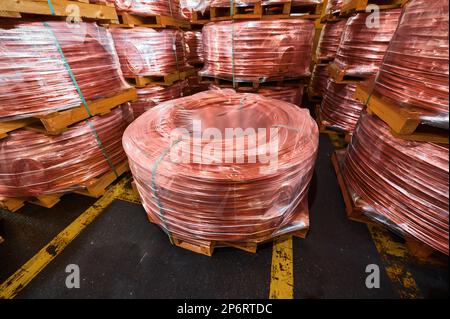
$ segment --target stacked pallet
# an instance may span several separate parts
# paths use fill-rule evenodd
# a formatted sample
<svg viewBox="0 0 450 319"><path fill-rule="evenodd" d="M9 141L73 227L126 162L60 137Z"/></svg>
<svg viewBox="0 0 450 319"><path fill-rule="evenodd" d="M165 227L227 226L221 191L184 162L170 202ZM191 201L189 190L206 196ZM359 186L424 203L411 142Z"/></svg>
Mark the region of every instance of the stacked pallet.
<svg viewBox="0 0 450 319"><path fill-rule="evenodd" d="M132 119L132 115L125 103L136 98L135 89L129 87L123 78L111 38L106 29L92 22L82 22L82 20L104 23L118 20L114 7L104 4L94 4L87 1L27 1L3 1L0 5L0 11L5 18L0 18L1 50L0 60L2 79L0 83L0 146L2 150L0 161L0 207L15 212L27 202L33 202L45 207L51 207L59 201L61 196L69 192L78 192L95 197L101 196L107 186L128 169L127 160L119 139L128 124Z"/></svg>
<svg viewBox="0 0 450 319"><path fill-rule="evenodd" d="M347 151L334 155L333 161L350 218L367 223L381 223L403 236L413 255L428 257L437 252L449 255L449 149L448 145L449 113L449 82L448 1L431 2L420 0L411 0L404 6L401 20L387 50L383 61L375 78L359 85L356 96L367 105L367 112L363 112Z"/></svg>

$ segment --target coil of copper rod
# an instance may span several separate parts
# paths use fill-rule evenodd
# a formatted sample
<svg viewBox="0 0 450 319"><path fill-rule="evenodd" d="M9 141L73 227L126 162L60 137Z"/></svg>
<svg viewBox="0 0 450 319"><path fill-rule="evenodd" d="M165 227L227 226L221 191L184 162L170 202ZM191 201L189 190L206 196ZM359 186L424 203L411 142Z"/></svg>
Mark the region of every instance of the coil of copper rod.
<svg viewBox="0 0 450 319"><path fill-rule="evenodd" d="M0 140L0 197L23 197L64 192L76 189L83 183L112 170L101 148L93 130L87 123L83 121L71 127L66 131L56 136L52 136L23 129L12 132L8 137ZM115 109L105 116L94 116L88 120L96 132L110 161L116 165L127 159L121 144L121 137L126 127L133 119L132 113L129 106L125 105Z"/></svg>
<svg viewBox="0 0 450 319"><path fill-rule="evenodd" d="M448 37L449 25L449 1L431 1L410 0L406 6L401 21L388 49L374 88L374 94L382 97L398 107L403 108L415 114L426 123L448 129L449 125L449 41Z"/></svg>
<svg viewBox="0 0 450 319"><path fill-rule="evenodd" d="M312 42L314 35L314 22L305 19L246 21L234 22L228 21L208 24L203 29L204 57L205 67L200 71L200 75L211 76L231 80L234 74L234 81L264 81L277 78L299 77L311 75L309 69L311 60Z"/></svg>
<svg viewBox="0 0 450 319"><path fill-rule="evenodd" d="M378 118L363 114L348 149L343 166L343 174L347 183L354 192L354 198L361 202L359 205L364 205L370 216L379 220L387 221L391 226L448 255L449 249L449 154L448 145L409 141L393 137L388 126Z"/></svg>
<svg viewBox="0 0 450 319"><path fill-rule="evenodd" d="M324 25L319 41L316 53L316 58L322 60L331 61L335 58L346 23L345 19L335 22L330 22Z"/></svg>
<svg viewBox="0 0 450 319"><path fill-rule="evenodd" d="M163 76L174 72L183 70L187 67L185 47L183 37L183 32L175 30L158 30L142 27L136 27L131 29L119 28L113 28L111 31L119 59L123 74L126 76L133 76L137 75L146 76Z"/></svg>
<svg viewBox="0 0 450 319"><path fill-rule="evenodd" d="M187 62L192 65L197 65L203 63L203 50L202 31L188 31L184 33L184 39L187 47L186 52Z"/></svg>
<svg viewBox="0 0 450 319"><path fill-rule="evenodd" d="M170 86L148 85L143 88L136 88L138 98L135 102L129 102L133 110L134 117L136 118L143 114L144 112L157 105L165 101L179 98L184 96L188 94L188 86L187 81L179 81Z"/></svg>
<svg viewBox="0 0 450 319"><path fill-rule="evenodd" d="M311 92L316 96L321 96L323 97L326 92L327 87L327 83L329 78L328 64L316 64L314 67L311 78L310 84Z"/></svg>
<svg viewBox="0 0 450 319"><path fill-rule="evenodd" d="M339 84L335 82L329 77L325 94L321 104L321 118L325 125L331 127L335 128L341 131L350 133L354 131L364 106L363 104L353 98L356 88L356 84Z"/></svg>
<svg viewBox="0 0 450 319"><path fill-rule="evenodd" d="M146 16L157 15L170 16L178 18L182 18L181 10L180 5L180 0L105 0L110 3L114 3L115 6L118 12L124 12L140 16ZM99 2L105 2L102 0L93 0Z"/></svg>
<svg viewBox="0 0 450 319"><path fill-rule="evenodd" d="M240 94L230 90L211 90L187 97L162 103L146 112L129 126L124 134L123 143L138 190L149 217L169 233L181 238L193 240L253 241L257 242L283 233L308 227L307 200L308 185L311 179L318 146L318 128L308 111L286 102L266 98L253 94ZM226 128L276 130L266 135L251 134L237 137L226 137ZM269 154L269 149L274 151L267 162L261 161L260 155ZM173 134L175 128L186 131L181 135ZM197 127L193 120L200 121L201 129ZM214 132L215 139L211 139L208 132ZM176 159L183 150L188 152ZM278 137L278 148L273 144ZM258 143L249 143L255 137ZM257 159L251 160L255 154L259 154ZM244 163L238 163L240 157ZM277 158L278 162L271 162Z"/></svg>
<svg viewBox="0 0 450 319"><path fill-rule="evenodd" d="M4 19L0 23L0 72L2 80L0 82L0 121L28 117L47 112L66 109L81 105L82 101L71 78L65 60L68 64L85 99L92 100L113 95L123 90L127 85L123 79L111 37L105 29L93 23L68 24L64 22L55 21L43 23L39 22L20 22ZM64 58L58 50L58 46L62 50Z"/></svg>
<svg viewBox="0 0 450 319"><path fill-rule="evenodd" d="M339 68L345 70L347 75L369 78L375 75L378 71L390 41L397 27L401 13L401 9L393 9L378 12L379 25L371 21L371 13L360 13L348 19L347 23L344 30L334 62Z"/></svg>

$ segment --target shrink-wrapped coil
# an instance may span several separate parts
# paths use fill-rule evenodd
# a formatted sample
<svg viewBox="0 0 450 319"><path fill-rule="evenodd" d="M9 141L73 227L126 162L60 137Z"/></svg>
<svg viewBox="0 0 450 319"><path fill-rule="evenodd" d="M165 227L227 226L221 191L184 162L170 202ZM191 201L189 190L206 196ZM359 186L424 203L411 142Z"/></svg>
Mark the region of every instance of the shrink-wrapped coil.
<svg viewBox="0 0 450 319"><path fill-rule="evenodd" d="M185 31L184 34L184 38L186 45L186 54L187 62L191 65L197 65L203 63L203 50L202 31Z"/></svg>
<svg viewBox="0 0 450 319"><path fill-rule="evenodd" d="M448 255L449 247L449 150L447 145L410 141L394 137L386 124L377 118L364 113L356 129L343 164L343 175L353 194L353 199L357 206L363 209L368 216L392 226L403 234L410 236Z"/></svg>
<svg viewBox="0 0 450 319"><path fill-rule="evenodd" d="M314 67L311 78L310 85L310 93L311 93L315 96L321 96L323 97L326 92L327 87L327 83L329 78L328 64L316 64Z"/></svg>
<svg viewBox="0 0 450 319"><path fill-rule="evenodd" d="M181 10L180 5L180 0L106 0L106 1L110 3L114 3L116 8L119 13L123 12L132 14L140 16L150 16L157 15L168 16L178 18L182 18ZM101 2L105 0L95 0L94 1Z"/></svg>
<svg viewBox="0 0 450 319"><path fill-rule="evenodd" d="M307 228L309 224L307 209L307 193L312 174L318 147L318 128L308 111L286 102L266 98L253 94L240 94L230 90L211 90L187 97L162 103L143 114L127 128L123 138L123 143L138 190L149 217L169 234L182 239L212 241L247 241L258 242L284 233ZM236 132L238 127L247 132L241 135ZM229 130L235 131L232 137Z"/></svg>
<svg viewBox="0 0 450 319"><path fill-rule="evenodd" d="M0 23L0 120L7 120L30 117L43 113L67 109L82 105L82 96L88 101L113 95L128 87L123 79L114 47L111 37L107 30L92 23L85 23L69 24L57 21L47 22L20 22L3 19ZM77 93L78 88L82 94Z"/></svg>
<svg viewBox="0 0 450 319"><path fill-rule="evenodd" d="M94 178L113 170L120 163L127 159L121 143L121 138L126 127L133 119L133 115L128 105L123 105L102 116L95 116L72 126L59 135L54 136L23 129L11 132L8 137L0 140L0 197L24 197L65 192L74 190L79 188L81 184L88 182Z"/></svg>
<svg viewBox="0 0 450 319"><path fill-rule="evenodd" d="M125 76L163 76L175 72L184 70L187 66L186 57L186 50L183 36L183 32L169 29L163 30L155 30L150 28L140 27L130 29L120 28L113 28L111 31L114 41L122 70Z"/></svg>
<svg viewBox="0 0 450 319"><path fill-rule="evenodd" d="M199 74L209 76L238 81L264 81L276 78L302 77L311 75L309 70L311 59L312 44L314 35L314 22L305 19L246 21L234 22L228 21L208 24L203 28L204 60L205 65Z"/></svg>
<svg viewBox="0 0 450 319"><path fill-rule="evenodd" d="M344 30L346 24L346 20L341 20L336 22L332 22L325 24L322 30L318 45L316 52L316 59L326 61L331 61L335 58L341 39L342 34Z"/></svg>

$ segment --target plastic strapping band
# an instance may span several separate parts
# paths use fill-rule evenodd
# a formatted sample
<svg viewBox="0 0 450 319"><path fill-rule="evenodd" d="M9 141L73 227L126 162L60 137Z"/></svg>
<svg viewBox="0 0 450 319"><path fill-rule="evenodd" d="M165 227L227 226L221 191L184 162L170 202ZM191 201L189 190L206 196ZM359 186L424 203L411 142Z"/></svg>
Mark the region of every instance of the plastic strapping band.
<svg viewBox="0 0 450 319"><path fill-rule="evenodd" d="M43 22L44 26L49 29L55 41L55 45L56 45L64 64L77 91L90 118L93 116L84 97L67 60L66 59L60 44L57 38L49 24L47 22ZM115 167L108 155L103 145L102 141L101 141L97 132L91 123L87 119L86 122L91 129L103 154L107 161L110 167L113 171L117 178L118 175Z"/></svg>
<svg viewBox="0 0 450 319"><path fill-rule="evenodd" d="M54 17L56 15L53 5L51 1L52 0L47 0L49 7L51 11L51 13Z"/></svg>
<svg viewBox="0 0 450 319"><path fill-rule="evenodd" d="M172 2L172 0L168 0L170 13L172 18L173 18Z"/></svg>
<svg viewBox="0 0 450 319"><path fill-rule="evenodd" d="M180 138L172 143L165 149L157 160L156 160L154 165L152 169L152 186L153 194L156 200L156 203L158 207L160 212L161 218L164 224L164 231L169 235L171 234L170 233L166 222L164 216L164 208L157 193L156 176L156 172L158 167L160 163L170 150L182 140ZM172 239L170 235L169 237L172 244Z"/></svg>
<svg viewBox="0 0 450 319"><path fill-rule="evenodd" d="M235 54L234 39L235 35L234 20L234 0L230 0L230 13L232 21L231 20L232 28L232 39L231 43L232 53L232 74L233 88L236 88L235 69Z"/></svg>
<svg viewBox="0 0 450 319"><path fill-rule="evenodd" d="M177 49L176 40L177 34L175 34L172 39L172 49L175 57L177 73L178 75L178 80L182 80L181 79L179 68L179 63L177 53Z"/></svg>

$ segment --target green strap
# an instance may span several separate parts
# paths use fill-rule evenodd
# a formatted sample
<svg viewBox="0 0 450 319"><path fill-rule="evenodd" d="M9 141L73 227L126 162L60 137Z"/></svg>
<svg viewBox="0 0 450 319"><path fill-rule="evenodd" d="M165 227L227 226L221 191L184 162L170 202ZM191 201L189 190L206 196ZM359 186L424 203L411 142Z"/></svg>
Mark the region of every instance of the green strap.
<svg viewBox="0 0 450 319"><path fill-rule="evenodd" d="M54 8L52 4L51 0L47 0L49 6L51 11L51 13L54 17L56 14Z"/></svg>

